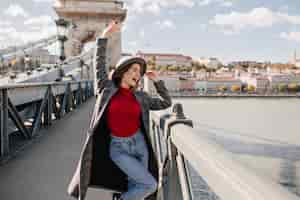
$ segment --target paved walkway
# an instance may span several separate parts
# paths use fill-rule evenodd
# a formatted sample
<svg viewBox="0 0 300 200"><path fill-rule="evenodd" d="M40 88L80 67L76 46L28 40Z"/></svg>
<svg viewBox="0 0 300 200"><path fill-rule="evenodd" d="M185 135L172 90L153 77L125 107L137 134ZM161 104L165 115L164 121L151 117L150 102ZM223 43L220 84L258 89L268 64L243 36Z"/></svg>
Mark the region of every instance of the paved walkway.
<svg viewBox="0 0 300 200"><path fill-rule="evenodd" d="M53 125L47 129L41 129L42 135L38 141L28 147L22 152L17 155L17 157L0 167L0 200L69 200L74 199L67 195L67 187L75 169L85 137L86 131L92 114L95 98L91 98L79 108L66 115L63 119L53 122ZM111 196L109 193L95 189L89 189L87 196L87 200L110 200Z"/></svg>

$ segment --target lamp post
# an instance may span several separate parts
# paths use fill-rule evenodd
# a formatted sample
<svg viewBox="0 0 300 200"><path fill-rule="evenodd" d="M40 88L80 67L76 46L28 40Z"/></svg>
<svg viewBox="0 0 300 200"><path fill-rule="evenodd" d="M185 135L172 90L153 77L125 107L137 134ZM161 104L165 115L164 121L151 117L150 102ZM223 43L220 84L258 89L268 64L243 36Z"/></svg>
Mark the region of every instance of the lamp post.
<svg viewBox="0 0 300 200"><path fill-rule="evenodd" d="M3 72L4 74L4 59L2 55L0 53L0 76Z"/></svg>
<svg viewBox="0 0 300 200"><path fill-rule="evenodd" d="M68 30L69 22L62 18L60 18L56 20L55 21L57 28L58 36L58 40L60 44L60 56L59 54L60 63L58 71L59 71L59 79L60 81L63 77L64 76L64 72L62 68L63 63L66 58L65 54L65 50L64 44L68 39L66 35L67 35Z"/></svg>
<svg viewBox="0 0 300 200"><path fill-rule="evenodd" d="M32 70L30 64L31 66L31 59L29 55L27 54L26 53L24 57L25 71L31 71Z"/></svg>

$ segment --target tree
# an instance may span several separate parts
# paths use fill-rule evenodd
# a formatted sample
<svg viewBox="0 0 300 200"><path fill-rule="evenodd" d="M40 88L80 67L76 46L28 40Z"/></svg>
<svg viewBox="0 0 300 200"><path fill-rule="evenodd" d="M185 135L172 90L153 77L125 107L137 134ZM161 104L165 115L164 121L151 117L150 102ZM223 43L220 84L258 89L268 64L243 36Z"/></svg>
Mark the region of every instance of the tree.
<svg viewBox="0 0 300 200"><path fill-rule="evenodd" d="M148 58L147 64L149 69L152 70L156 69L156 58L157 57L153 56L149 59Z"/></svg>
<svg viewBox="0 0 300 200"><path fill-rule="evenodd" d="M176 66L169 66L168 69L170 71L178 71L178 67Z"/></svg>
<svg viewBox="0 0 300 200"><path fill-rule="evenodd" d="M147 64L147 68L150 70L155 70L156 68L156 66L151 64Z"/></svg>
<svg viewBox="0 0 300 200"><path fill-rule="evenodd" d="M241 88L239 85L232 85L231 90L233 92L240 92Z"/></svg>
<svg viewBox="0 0 300 200"><path fill-rule="evenodd" d="M299 85L296 83L290 83L290 85L289 83L287 87L289 92L297 92L299 89Z"/></svg>
<svg viewBox="0 0 300 200"><path fill-rule="evenodd" d="M206 71L209 72L216 72L216 69L212 68L207 68Z"/></svg>
<svg viewBox="0 0 300 200"><path fill-rule="evenodd" d="M223 86L219 86L218 89L220 92L226 92L227 90L227 88L224 84Z"/></svg>
<svg viewBox="0 0 300 200"><path fill-rule="evenodd" d="M280 92L285 92L287 89L287 84L283 83L282 83L278 85L278 88Z"/></svg>
<svg viewBox="0 0 300 200"><path fill-rule="evenodd" d="M256 88L254 88L256 87L252 85L248 85L247 90L249 92L254 92Z"/></svg>
<svg viewBox="0 0 300 200"><path fill-rule="evenodd" d="M160 70L165 72L166 71L168 70L168 67L166 66L160 66Z"/></svg>

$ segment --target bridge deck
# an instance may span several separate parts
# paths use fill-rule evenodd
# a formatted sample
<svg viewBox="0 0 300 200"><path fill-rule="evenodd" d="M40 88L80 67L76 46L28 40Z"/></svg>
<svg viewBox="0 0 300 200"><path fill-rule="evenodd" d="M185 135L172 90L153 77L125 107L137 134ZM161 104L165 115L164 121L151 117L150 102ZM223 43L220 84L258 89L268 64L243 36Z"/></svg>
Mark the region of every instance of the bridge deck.
<svg viewBox="0 0 300 200"><path fill-rule="evenodd" d="M42 129L42 135L35 143L24 150L15 158L0 167L0 199L3 200L54 200L73 199L67 195L67 187L75 169L80 152L82 146L85 138L85 131L88 126L95 100L95 98L92 98L79 108L70 113L62 119L58 121L54 121L52 126L46 129ZM110 193L104 191L93 189L89 189L87 196L87 200L104 200L111 199Z"/></svg>

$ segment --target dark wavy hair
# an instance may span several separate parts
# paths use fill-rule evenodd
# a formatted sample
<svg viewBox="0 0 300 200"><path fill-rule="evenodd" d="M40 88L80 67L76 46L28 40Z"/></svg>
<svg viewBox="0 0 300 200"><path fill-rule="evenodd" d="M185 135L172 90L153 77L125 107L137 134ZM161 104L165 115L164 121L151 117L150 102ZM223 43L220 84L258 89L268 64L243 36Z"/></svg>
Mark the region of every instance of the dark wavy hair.
<svg viewBox="0 0 300 200"><path fill-rule="evenodd" d="M113 73L112 80L115 85L115 86L120 87L121 81L123 77L124 73L126 73L130 68L133 64L130 64L126 66L121 69L117 70Z"/></svg>

